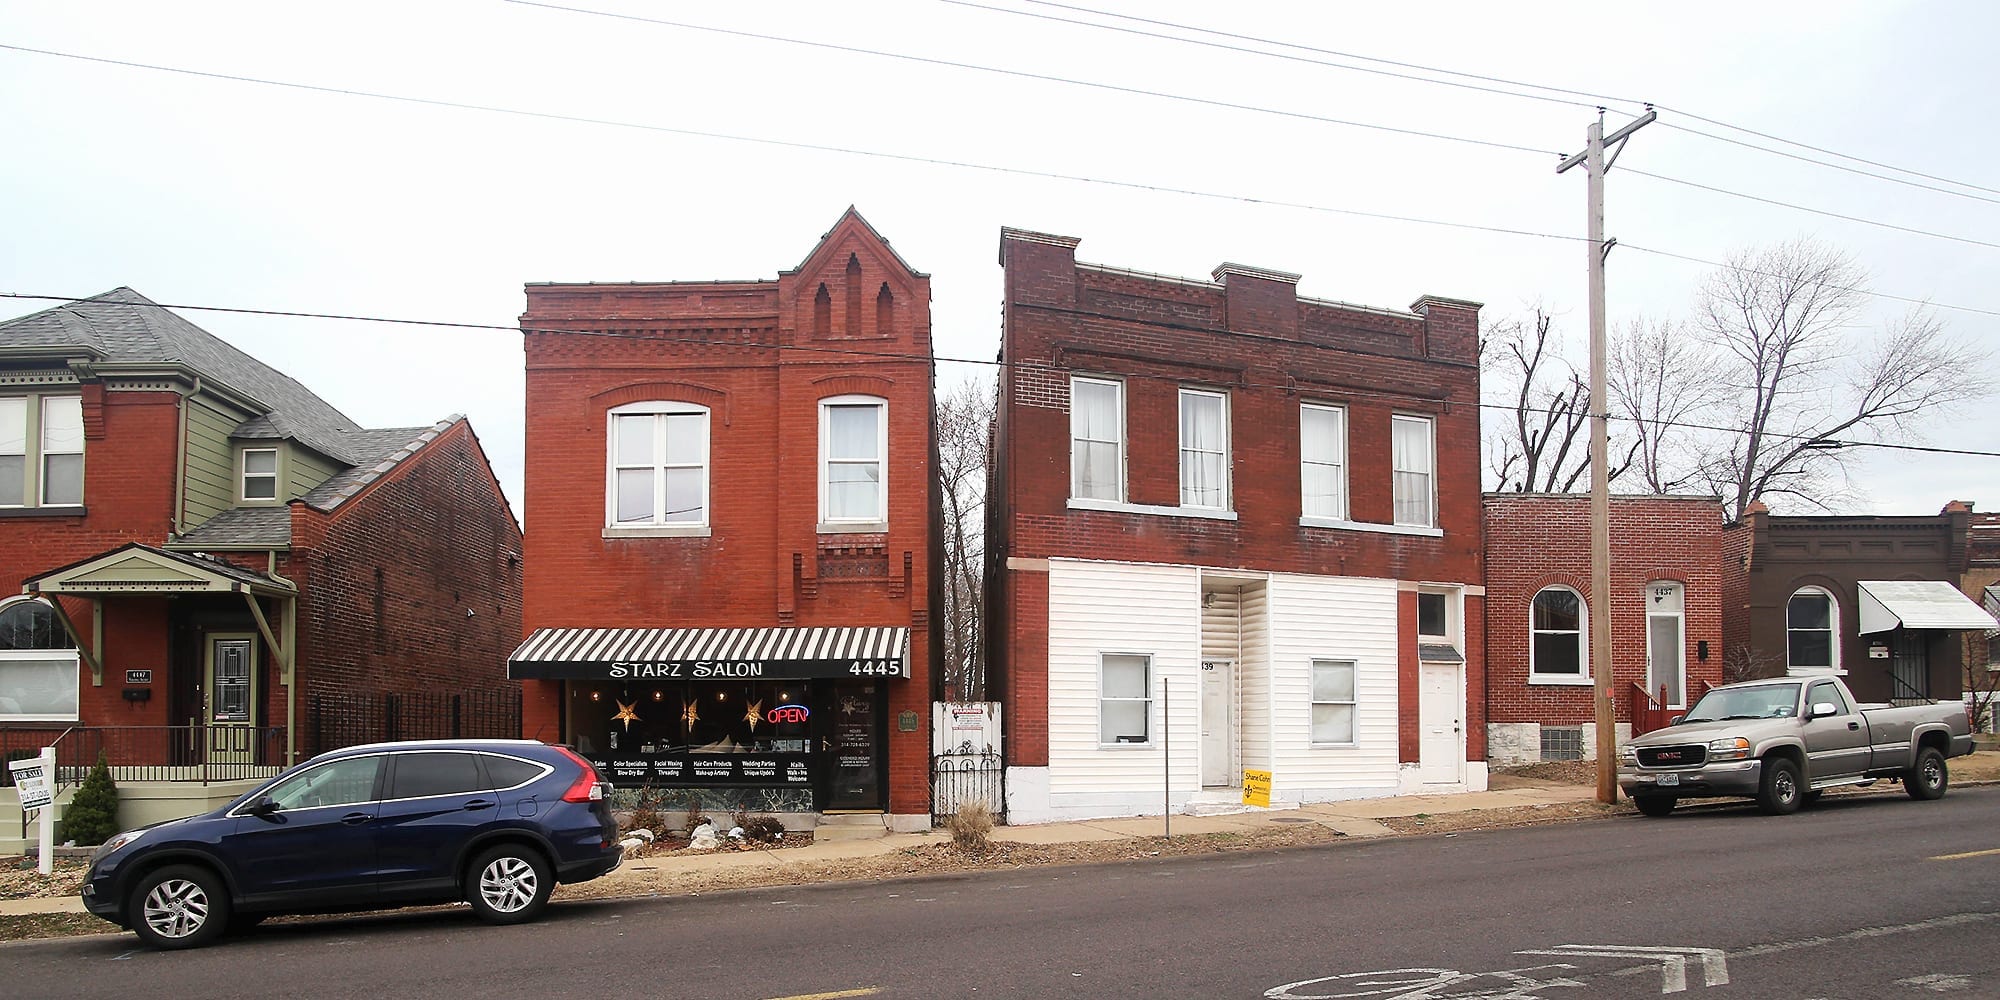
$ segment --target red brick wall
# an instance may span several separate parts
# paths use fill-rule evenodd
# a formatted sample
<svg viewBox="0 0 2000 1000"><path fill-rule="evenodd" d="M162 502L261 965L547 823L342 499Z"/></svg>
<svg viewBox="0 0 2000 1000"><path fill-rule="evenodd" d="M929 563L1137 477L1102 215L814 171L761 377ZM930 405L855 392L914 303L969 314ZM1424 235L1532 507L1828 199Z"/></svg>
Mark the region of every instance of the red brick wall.
<svg viewBox="0 0 2000 1000"><path fill-rule="evenodd" d="M291 505L295 549L279 571L300 584L298 679L301 722L305 719L304 700L314 692L360 693L495 690L505 685L505 662L521 630L522 535L469 423L461 419L385 476L326 514L301 504ZM271 720L281 721L284 713L282 690L271 684Z"/></svg>
<svg viewBox="0 0 2000 1000"><path fill-rule="evenodd" d="M1426 298L1413 315L1299 299L1291 276L1224 268L1217 284L1158 278L1077 265L1073 240L1007 231L1002 242L1005 293L1002 371L987 550L995 568L993 670L1008 706L1008 753L1015 764L1045 763L1046 607L1046 575L1003 571L1006 558L1065 557L1468 584L1481 580L1476 304ZM1178 390L1183 386L1225 391L1229 398L1233 521L1069 509L1069 380L1072 373L1120 376L1125 383L1128 503L1178 506ZM1359 522L1392 523L1391 417L1399 413L1431 416L1435 420L1437 500L1443 538L1301 527L1299 411L1301 402L1339 403L1348 409L1349 517ZM1403 736L1405 760L1415 760L1416 729L1412 713ZM1479 676L1477 646L1469 648L1468 678ZM1414 596L1404 615L1414 636Z"/></svg>
<svg viewBox="0 0 2000 1000"><path fill-rule="evenodd" d="M1599 612L1599 598L1591 589L1589 497L1582 495L1492 494L1485 496L1487 713L1490 723L1533 722L1551 725L1589 724L1594 718L1591 686L1529 685L1530 607L1535 594L1548 585L1563 584L1584 594L1593 617ZM1724 591L1721 506L1713 498L1613 497L1611 505L1613 694L1619 720L1630 721L1630 684L1646 684L1646 585L1667 579L1684 584L1685 659L1690 697L1698 690L1697 682L1722 683L1722 622ZM1708 642L1708 659L1698 658L1698 643Z"/></svg>
<svg viewBox="0 0 2000 1000"><path fill-rule="evenodd" d="M797 270L770 281L595 285L530 285L527 290L526 552L523 634L545 627L738 627L900 625L912 627L912 678L888 682L891 714L915 710L921 722L917 733L890 732L890 809L898 813L927 813L931 681L932 439L933 392L928 277L910 271L858 216L849 213ZM692 401L710 407L710 533L707 537L604 538L608 409L629 402L664 399ZM888 406L887 530L873 534L819 533L819 401L848 393L883 397ZM560 684L525 684L524 729L558 731ZM849 258L858 264L859 316L848 315ZM813 301L824 283L832 305L825 330L820 329ZM863 577L822 575L821 565L862 567ZM894 301L889 317L878 316L878 294L886 283Z"/></svg>

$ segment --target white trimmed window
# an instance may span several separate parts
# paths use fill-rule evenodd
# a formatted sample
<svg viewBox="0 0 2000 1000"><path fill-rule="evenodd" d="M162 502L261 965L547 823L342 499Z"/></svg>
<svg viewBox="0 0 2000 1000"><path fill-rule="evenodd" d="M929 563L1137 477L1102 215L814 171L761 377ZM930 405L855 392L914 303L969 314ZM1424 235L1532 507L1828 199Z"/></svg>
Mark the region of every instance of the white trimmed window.
<svg viewBox="0 0 2000 1000"><path fill-rule="evenodd" d="M1304 516L1343 520L1347 518L1346 410L1341 407L1307 403L1300 407L1302 512Z"/></svg>
<svg viewBox="0 0 2000 1000"><path fill-rule="evenodd" d="M1151 655L1140 654L1105 653L1100 656L1100 745L1150 744L1151 674Z"/></svg>
<svg viewBox="0 0 2000 1000"><path fill-rule="evenodd" d="M1417 633L1420 641L1456 644L1456 635L1453 594L1441 591L1419 591L1417 595Z"/></svg>
<svg viewBox="0 0 2000 1000"><path fill-rule="evenodd" d="M1427 527L1435 527L1434 424L1429 417L1396 415L1392 419L1393 487L1394 524Z"/></svg>
<svg viewBox="0 0 2000 1000"><path fill-rule="evenodd" d="M243 501L269 501L278 499L278 451L274 449L244 449L242 453L240 472L241 487L240 496Z"/></svg>
<svg viewBox="0 0 2000 1000"><path fill-rule="evenodd" d="M607 524L613 527L705 527L709 521L709 409L695 404L666 401L630 403L609 411L609 470Z"/></svg>
<svg viewBox="0 0 2000 1000"><path fill-rule="evenodd" d="M1125 439L1123 385L1121 381L1074 375L1071 380L1071 473L1073 498L1122 502L1125 497Z"/></svg>
<svg viewBox="0 0 2000 1000"><path fill-rule="evenodd" d="M1356 744L1356 664L1352 661L1314 659L1311 664L1311 742L1315 744Z"/></svg>
<svg viewBox="0 0 2000 1000"><path fill-rule="evenodd" d="M1228 397L1224 393L1184 388L1179 392L1181 506L1220 510L1230 510L1230 467Z"/></svg>
<svg viewBox="0 0 2000 1000"><path fill-rule="evenodd" d="M1531 612L1530 681L1565 682L1586 681L1590 678L1586 624L1588 617L1586 604L1580 593L1566 586L1552 586L1543 589L1534 596Z"/></svg>
<svg viewBox="0 0 2000 1000"><path fill-rule="evenodd" d="M1792 672L1826 672L1839 670L1838 605L1831 592L1816 586L1808 586L1795 591L1788 602L1786 611L1788 668Z"/></svg>
<svg viewBox="0 0 2000 1000"><path fill-rule="evenodd" d="M83 502L84 443L81 396L18 396L0 398L0 507L51 506L80 506Z"/></svg>
<svg viewBox="0 0 2000 1000"><path fill-rule="evenodd" d="M80 684L79 655L49 605L42 599L20 598L0 604L0 722L76 722L79 718Z"/></svg>
<svg viewBox="0 0 2000 1000"><path fill-rule="evenodd" d="M821 454L820 494L822 523L832 525L880 524L886 522L886 453L887 445L886 400L878 397L851 395L823 399L820 404Z"/></svg>

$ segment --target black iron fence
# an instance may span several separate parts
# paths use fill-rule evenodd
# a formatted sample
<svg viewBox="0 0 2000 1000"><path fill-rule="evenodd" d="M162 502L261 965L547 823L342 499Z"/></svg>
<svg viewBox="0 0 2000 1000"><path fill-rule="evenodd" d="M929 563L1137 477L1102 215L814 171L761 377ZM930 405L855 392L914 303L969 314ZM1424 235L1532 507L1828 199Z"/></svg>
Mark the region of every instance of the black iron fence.
<svg viewBox="0 0 2000 1000"><path fill-rule="evenodd" d="M53 784L58 791L78 783L101 758L107 763L117 781L182 781L207 783L254 779L272 774L286 763L286 730L282 727L184 725L100 727L65 726L0 728L0 761L36 757L46 745L56 747L56 772ZM12 784L10 772L0 780Z"/></svg>
<svg viewBox="0 0 2000 1000"><path fill-rule="evenodd" d="M949 752L934 755L932 761L933 818L938 821L955 814L968 803L983 802L996 818L1004 815L1004 765L1000 752L992 747L976 748L967 740Z"/></svg>
<svg viewBox="0 0 2000 1000"><path fill-rule="evenodd" d="M304 731L307 740L303 756L360 744L415 739L513 739L521 737L519 689L459 692L314 693L308 700Z"/></svg>

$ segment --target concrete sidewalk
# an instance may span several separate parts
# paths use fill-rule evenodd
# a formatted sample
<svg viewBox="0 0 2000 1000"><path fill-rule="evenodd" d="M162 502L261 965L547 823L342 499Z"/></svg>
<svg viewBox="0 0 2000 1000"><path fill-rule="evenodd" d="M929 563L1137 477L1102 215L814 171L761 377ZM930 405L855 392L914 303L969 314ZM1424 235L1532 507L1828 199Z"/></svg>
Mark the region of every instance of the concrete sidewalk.
<svg viewBox="0 0 2000 1000"><path fill-rule="evenodd" d="M1401 796L1316 804L1288 809L1252 809L1220 815L1173 815L1171 832L1184 835L1240 833L1281 824L1316 823L1355 838L1386 836L1394 832L1380 821L1391 818L1588 801L1595 799L1595 787L1536 782L1502 790L1462 794ZM994 841L1029 844L1055 844L1156 837L1166 831L1162 817L1154 816L996 827L991 836ZM938 842L947 835L936 830L921 834L895 834L871 840L820 841L781 852L784 861L830 860L887 855L908 847ZM644 859L644 865L662 871L712 870L736 867L770 867L772 852L724 852L700 855L661 856ZM80 896L0 900L0 916L31 914L85 912Z"/></svg>

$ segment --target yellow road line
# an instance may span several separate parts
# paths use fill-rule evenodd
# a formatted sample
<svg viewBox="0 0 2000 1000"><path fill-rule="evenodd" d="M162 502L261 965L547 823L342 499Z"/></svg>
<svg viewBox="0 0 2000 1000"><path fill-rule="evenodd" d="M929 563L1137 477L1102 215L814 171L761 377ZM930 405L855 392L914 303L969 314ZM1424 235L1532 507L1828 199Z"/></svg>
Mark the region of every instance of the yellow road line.
<svg viewBox="0 0 2000 1000"><path fill-rule="evenodd" d="M846 998L868 996L880 993L880 988L874 987L866 987L857 989L797 995L777 998L771 998L771 1000L837 1000L837 998Z"/></svg>
<svg viewBox="0 0 2000 1000"><path fill-rule="evenodd" d="M1985 850L1936 856L1926 859L1935 861L1956 860L1985 856L2000 855L2000 849Z"/></svg>

